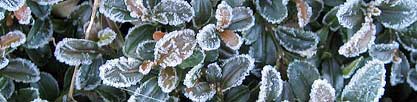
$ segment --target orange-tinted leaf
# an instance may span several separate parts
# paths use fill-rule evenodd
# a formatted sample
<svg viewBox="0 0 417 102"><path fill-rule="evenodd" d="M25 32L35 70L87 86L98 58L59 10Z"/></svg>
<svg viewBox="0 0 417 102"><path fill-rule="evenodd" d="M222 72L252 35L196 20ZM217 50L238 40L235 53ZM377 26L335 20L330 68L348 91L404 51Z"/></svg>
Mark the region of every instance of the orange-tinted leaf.
<svg viewBox="0 0 417 102"><path fill-rule="evenodd" d="M157 31L153 33L153 39L157 41L164 37L165 33L161 31Z"/></svg>
<svg viewBox="0 0 417 102"><path fill-rule="evenodd" d="M32 12L30 8L27 6L25 5L23 6L16 11L14 11L14 15L20 24L29 24L32 18L31 13Z"/></svg>
<svg viewBox="0 0 417 102"><path fill-rule="evenodd" d="M242 40L240 36L231 30L224 30L224 31L220 33L220 36L222 40L226 45L227 46L235 50L239 49L242 44Z"/></svg>
<svg viewBox="0 0 417 102"><path fill-rule="evenodd" d="M303 27L309 23L311 15L312 15L312 8L308 5L306 1L302 0L295 0L296 6L298 11L297 15L298 19L298 23L300 27Z"/></svg>

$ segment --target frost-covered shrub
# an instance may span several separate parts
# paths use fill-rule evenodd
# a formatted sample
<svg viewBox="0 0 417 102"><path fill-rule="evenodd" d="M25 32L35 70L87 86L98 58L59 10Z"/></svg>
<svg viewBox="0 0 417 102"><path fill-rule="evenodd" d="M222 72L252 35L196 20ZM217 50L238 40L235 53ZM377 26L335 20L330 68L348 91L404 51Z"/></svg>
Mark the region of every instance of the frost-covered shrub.
<svg viewBox="0 0 417 102"><path fill-rule="evenodd" d="M417 17L417 0L0 0L0 102L43 102L54 101L58 102L79 101L104 102L185 102L189 101L214 102L342 102L416 101L417 97Z"/></svg>

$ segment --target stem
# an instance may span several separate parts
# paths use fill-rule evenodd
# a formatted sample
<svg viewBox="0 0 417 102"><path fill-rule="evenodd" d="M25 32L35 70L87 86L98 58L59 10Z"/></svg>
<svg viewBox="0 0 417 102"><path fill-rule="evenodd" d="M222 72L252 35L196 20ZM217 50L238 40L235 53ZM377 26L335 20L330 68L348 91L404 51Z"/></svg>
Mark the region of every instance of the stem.
<svg viewBox="0 0 417 102"><path fill-rule="evenodd" d="M74 101L76 101L73 97L74 90L74 86L77 70L78 72L79 65L76 65L74 69L73 74L71 81L70 88L68 94L69 99L70 99Z"/></svg>
<svg viewBox="0 0 417 102"><path fill-rule="evenodd" d="M94 0L93 8L92 9L92 13L89 24L86 31L85 38L86 39L90 39L90 33L93 25L95 21L97 9L99 5L100 0Z"/></svg>

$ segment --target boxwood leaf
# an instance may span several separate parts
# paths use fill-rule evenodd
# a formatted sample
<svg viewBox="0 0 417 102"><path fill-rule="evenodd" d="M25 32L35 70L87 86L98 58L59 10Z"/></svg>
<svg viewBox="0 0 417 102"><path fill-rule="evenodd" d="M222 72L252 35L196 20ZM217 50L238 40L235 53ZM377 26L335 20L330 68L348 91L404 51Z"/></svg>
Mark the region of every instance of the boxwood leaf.
<svg viewBox="0 0 417 102"><path fill-rule="evenodd" d="M409 70L407 76L407 82L412 89L414 89L414 91L417 91L417 70L413 69L411 70Z"/></svg>
<svg viewBox="0 0 417 102"><path fill-rule="evenodd" d="M317 46L320 40L317 34L313 32L301 30L302 29L291 28L280 26L275 31L275 35L277 35L276 37L279 39L280 43L283 47L289 51L296 53L302 55L300 56L310 57L316 54L317 50Z"/></svg>
<svg viewBox="0 0 417 102"><path fill-rule="evenodd" d="M198 45L204 50L214 50L219 48L221 43L220 39L218 34L219 34L216 29L216 26L213 24L209 24L205 26L198 32L196 37Z"/></svg>
<svg viewBox="0 0 417 102"><path fill-rule="evenodd" d="M260 102L275 101L279 101L281 100L276 99L280 97L283 89L283 81L282 81L280 73L275 69L275 67L268 65L266 66L264 66L262 72L262 78L260 84L261 84L258 99L257 101Z"/></svg>
<svg viewBox="0 0 417 102"><path fill-rule="evenodd" d="M5 9L9 11L15 11L19 9L20 8L25 4L26 0L1 0L0 3L0 7Z"/></svg>
<svg viewBox="0 0 417 102"><path fill-rule="evenodd" d="M342 74L342 70L339 64L335 58L330 58L332 59L329 59L322 61L321 65L321 69L320 71L322 75L322 79L325 79L327 83L328 83L333 87L336 92L335 92L337 97L342 90L344 85L344 79Z"/></svg>
<svg viewBox="0 0 417 102"><path fill-rule="evenodd" d="M363 2L362 0L348 0L348 1L344 3L345 4L339 6L339 10L337 11L336 15L340 24L344 27L352 29L355 26L357 26L364 22L364 13L362 12L362 8L361 6Z"/></svg>
<svg viewBox="0 0 417 102"><path fill-rule="evenodd" d="M391 86L395 86L399 84L404 83L407 76L408 71L410 70L410 66L409 62L407 58L404 54L405 53L399 52L398 51L399 55L398 53L399 56L398 57L402 60L398 63L394 62L391 67L390 78L390 82Z"/></svg>
<svg viewBox="0 0 417 102"><path fill-rule="evenodd" d="M342 93L341 97L342 101L377 101L381 98L384 93L384 87L386 83L385 80L385 76L386 70L385 70L383 62L376 60L371 60L366 63L365 66L361 67L351 79L350 81L345 87L342 92Z"/></svg>
<svg viewBox="0 0 417 102"><path fill-rule="evenodd" d="M153 32L155 32L156 28L150 24L142 24L144 25L139 25L129 29L128 35L126 35L124 45L122 51L123 49L123 54L128 57L135 58L142 58L136 52L137 47L139 47L140 43L142 43L147 40L151 40Z"/></svg>
<svg viewBox="0 0 417 102"><path fill-rule="evenodd" d="M256 0L255 3L257 11L259 12L261 16L269 22L272 23L277 24L275 23L280 23L288 16L288 12L287 5L289 0Z"/></svg>
<svg viewBox="0 0 417 102"><path fill-rule="evenodd" d="M183 84L188 88L194 87L195 85L195 83L196 85L198 81L201 76L201 69L203 66L204 65L200 64L196 66L194 66L190 71L189 70L185 76L184 81L183 79Z"/></svg>
<svg viewBox="0 0 417 102"><path fill-rule="evenodd" d="M289 79L289 83L297 100L301 101L305 101L309 100L309 96L310 90L314 81L318 79L319 79L320 75L316 67L309 63L304 61L295 60L288 65L287 74L287 75Z"/></svg>
<svg viewBox="0 0 417 102"><path fill-rule="evenodd" d="M323 10L324 8L324 4L323 0L305 0L312 9L312 14L310 18L310 22L317 20L320 15L320 14Z"/></svg>
<svg viewBox="0 0 417 102"><path fill-rule="evenodd" d="M417 36L415 34L417 31L417 23L416 23L412 25L407 29L402 31L395 32L396 36L397 36L397 40L399 41L403 48L409 51L413 52L417 52L417 49L414 47L417 47Z"/></svg>
<svg viewBox="0 0 417 102"><path fill-rule="evenodd" d="M159 23L172 25L175 26L191 21L195 14L194 15L194 10L188 2L181 0L162 0L159 4L154 7L153 10L154 16L153 14L152 19L159 22Z"/></svg>
<svg viewBox="0 0 417 102"><path fill-rule="evenodd" d="M137 83L143 78L143 76L138 70L139 66L141 63L142 62L138 60L133 58L120 57L120 58L110 60L106 61L106 63L100 66L99 71L100 69L99 77L103 80L103 84L116 87L128 87Z"/></svg>
<svg viewBox="0 0 417 102"><path fill-rule="evenodd" d="M235 7L232 12L233 16L232 15L231 23L227 28L227 29L237 31L243 31L247 30L253 26L255 22L255 17L253 15L253 11L248 7Z"/></svg>
<svg viewBox="0 0 417 102"><path fill-rule="evenodd" d="M30 83L39 81L40 77L40 73L38 67L33 63L29 60L24 59L20 58L15 58L17 59L11 59L8 65L4 68L0 70L0 74L17 82Z"/></svg>
<svg viewBox="0 0 417 102"><path fill-rule="evenodd" d="M215 17L217 21L216 24L217 27L221 29L226 28L230 25L233 17L233 9L230 5L229 6L227 2L223 1L218 5L217 4L216 14L215 12Z"/></svg>
<svg viewBox="0 0 417 102"><path fill-rule="evenodd" d="M391 42L393 43L383 44L375 44L370 46L369 51L368 50L370 56L374 59L380 60L381 61L385 63L385 64L390 63L393 59L395 52L397 52L399 47L399 44L396 42Z"/></svg>
<svg viewBox="0 0 417 102"><path fill-rule="evenodd" d="M41 20L45 20L50 15L52 8L52 6L50 5L40 5L40 3L36 3L35 1L37 0L29 0L27 3L27 4L30 8L33 14Z"/></svg>
<svg viewBox="0 0 417 102"><path fill-rule="evenodd" d="M240 55L233 57L226 60L224 62L221 66L223 68L222 75L222 80L221 85L223 89L223 92L233 87L235 87L241 85L246 76L248 76L250 71L255 67L254 62L255 62L253 58L248 55Z"/></svg>
<svg viewBox="0 0 417 102"><path fill-rule="evenodd" d="M154 51L156 43L156 41L152 40L145 40L147 41L143 41L138 44L136 50L136 54L139 56L136 56L143 60L154 60Z"/></svg>
<svg viewBox="0 0 417 102"><path fill-rule="evenodd" d="M180 68L188 68L193 67L199 64L203 63L206 56L203 50L202 50L198 48L196 48L195 50L194 48L193 54L182 62L182 63L177 66Z"/></svg>
<svg viewBox="0 0 417 102"><path fill-rule="evenodd" d="M97 56L101 54L98 51L99 47L96 42L90 41L91 40L79 39L69 38L65 38L57 44L55 50L54 54L57 60L61 62L65 63L69 65L74 66L82 64L91 64L93 59L97 57Z"/></svg>
<svg viewBox="0 0 417 102"><path fill-rule="evenodd" d="M128 11L126 6L125 3L119 0L102 0L100 4L99 9L100 13L101 13L105 16L114 21L119 22L123 22L121 23L127 22L131 22L137 20L137 19L131 16L129 11Z"/></svg>
<svg viewBox="0 0 417 102"><path fill-rule="evenodd" d="M232 49L233 50L238 50L241 46L243 44L243 40L238 34L231 30L225 30L222 32L220 32L220 37L221 39L227 47Z"/></svg>
<svg viewBox="0 0 417 102"><path fill-rule="evenodd" d="M204 102L211 99L215 95L216 91L214 87L209 83L205 82L202 82L198 83L194 86L189 88L185 88L184 91L184 95L188 98L193 101Z"/></svg>
<svg viewBox="0 0 417 102"><path fill-rule="evenodd" d="M173 67L177 65L182 63L182 62L193 54L193 51L197 43L194 31L193 31L189 29L184 29L186 30L175 31L171 32L158 41L155 46L155 57L157 64L163 67L167 67L168 66Z"/></svg>
<svg viewBox="0 0 417 102"><path fill-rule="evenodd" d="M207 81L211 83L215 83L220 81L222 76L222 70L220 66L216 63L212 63L208 65L206 70L205 72L207 73L205 73Z"/></svg>
<svg viewBox="0 0 417 102"><path fill-rule="evenodd" d="M413 0L401 0L399 1L394 3L390 2L382 2L382 4L378 7L381 11L381 13L377 18L385 27L399 30L407 27L414 23L416 20L417 22L417 9L413 6L411 5L417 5L417 1Z"/></svg>
<svg viewBox="0 0 417 102"><path fill-rule="evenodd" d="M39 89L40 98L46 99L49 100L54 100L58 97L60 92L57 80L50 74L45 72L41 72L40 77L41 78L38 82L34 83L31 83L30 86L35 88Z"/></svg>
<svg viewBox="0 0 417 102"><path fill-rule="evenodd" d="M1 48L6 49L4 48L8 48L10 47L15 48L25 43L26 41L26 35L19 30L13 30L15 31L11 31L6 34L1 36L0 38L0 42Z"/></svg>
<svg viewBox="0 0 417 102"><path fill-rule="evenodd" d="M31 0L34 1L42 5L50 5L55 4L64 0Z"/></svg>
<svg viewBox="0 0 417 102"><path fill-rule="evenodd" d="M99 67L106 62L105 61L103 58L97 58L93 60L91 64L87 65L85 64L81 65L79 70L77 71L76 75L75 84L75 88L79 90L83 89L84 90L91 90L95 89L98 85L100 85L102 80L101 79L99 76L100 72Z"/></svg>
<svg viewBox="0 0 417 102"><path fill-rule="evenodd" d="M155 77L149 79L143 83L141 85L139 88L137 88L133 95L132 94L128 100L128 102L151 102L166 101L169 99L169 95L168 94L163 92L161 88L157 85L158 83L157 78Z"/></svg>
<svg viewBox="0 0 417 102"><path fill-rule="evenodd" d="M165 67L167 68L160 69L158 80L158 85L162 90L163 92L168 93L172 91L176 88L178 83L180 82L179 77L175 68L171 67Z"/></svg>
<svg viewBox="0 0 417 102"><path fill-rule="evenodd" d="M210 19L211 18L214 11L213 10L213 3L209 0L192 0L191 3L192 6L195 12L195 16L193 18L193 23L195 27L199 28L203 26L208 23L209 23Z"/></svg>
<svg viewBox="0 0 417 102"><path fill-rule="evenodd" d="M47 44L49 44L48 43L52 37L53 33L53 29L52 24L50 20L38 20L40 19L36 20L34 24L28 34L26 44L25 42L25 47L35 49L43 46Z"/></svg>
<svg viewBox="0 0 417 102"><path fill-rule="evenodd" d="M310 102L334 102L336 99L335 89L333 88L331 84L326 81L328 80L324 80L318 79L313 82L312 87L310 94Z"/></svg>

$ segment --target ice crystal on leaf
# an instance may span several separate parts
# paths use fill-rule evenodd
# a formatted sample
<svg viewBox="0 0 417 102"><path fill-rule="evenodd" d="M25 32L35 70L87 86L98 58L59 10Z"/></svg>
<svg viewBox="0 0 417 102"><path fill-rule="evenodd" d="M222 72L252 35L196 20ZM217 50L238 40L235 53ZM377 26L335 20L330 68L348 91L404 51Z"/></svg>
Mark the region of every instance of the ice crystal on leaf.
<svg viewBox="0 0 417 102"><path fill-rule="evenodd" d="M238 50L241 46L243 44L243 40L238 34L231 30L225 30L222 32L220 32L220 36L221 40L225 43L226 46L234 50Z"/></svg>
<svg viewBox="0 0 417 102"><path fill-rule="evenodd" d="M390 81L391 86L395 86L399 84L404 83L407 76L407 74L410 69L410 64L407 58L404 54L405 53L399 52L398 57L402 60L398 63L394 62L391 66Z"/></svg>
<svg viewBox="0 0 417 102"><path fill-rule="evenodd" d="M416 69L412 69L411 71L410 69L407 75L407 82L412 89L414 89L414 91L417 91L417 70Z"/></svg>
<svg viewBox="0 0 417 102"><path fill-rule="evenodd" d="M281 95L283 88L283 82L280 74L273 66L267 65L268 66L264 66L262 72L261 71L262 76L261 83L260 81L261 87L260 85L260 90L257 102L261 102L276 101L280 101L276 98L279 98Z"/></svg>
<svg viewBox="0 0 417 102"><path fill-rule="evenodd" d="M137 18L142 18L143 21L145 15L147 15L148 11L148 10L144 5L144 4L143 0L124 0L126 7L127 5L127 9L130 13L130 16Z"/></svg>
<svg viewBox="0 0 417 102"><path fill-rule="evenodd" d="M31 8L27 7L29 6L23 5L22 7L15 11L14 10L14 15L20 24L29 24L32 19L32 15L31 15L32 13Z"/></svg>
<svg viewBox="0 0 417 102"><path fill-rule="evenodd" d="M347 42L339 48L338 53L346 57L353 57L360 56L358 55L367 51L369 46L373 44L374 44L376 29L375 25L372 23L363 23L361 28L350 38L348 42Z"/></svg>
<svg viewBox="0 0 417 102"><path fill-rule="evenodd" d="M275 32L280 43L283 47L289 51L299 54L302 56L310 57L316 54L318 44L320 39L317 34L309 31L305 31L300 29L284 27L285 26L279 26L276 30Z"/></svg>
<svg viewBox="0 0 417 102"><path fill-rule="evenodd" d="M11 59L7 66L0 71L0 74L17 82L30 83L36 82L39 81L40 77L40 72L37 66L29 60L20 58L15 58L17 59Z"/></svg>
<svg viewBox="0 0 417 102"><path fill-rule="evenodd" d="M101 46L99 47L104 46L111 44L113 41L114 40L115 40L117 35L112 29L108 28L105 29L100 31L99 30L97 37L98 35L99 41L97 42L98 46Z"/></svg>
<svg viewBox="0 0 417 102"><path fill-rule="evenodd" d="M99 68L101 65L105 63L105 61L102 57L95 59L91 64L87 65L84 64L80 66L80 69L76 72L75 87L76 89L81 90L81 89L86 90L92 90L96 88L96 87L100 85L102 80L101 79L99 76L100 71Z"/></svg>
<svg viewBox="0 0 417 102"><path fill-rule="evenodd" d="M138 55L137 57L144 60L154 60L154 52L156 41L152 40L147 40L145 41L141 41L143 42L139 43L136 49L136 54Z"/></svg>
<svg viewBox="0 0 417 102"><path fill-rule="evenodd" d="M272 23L276 24L277 23L281 23L288 15L288 10L287 5L289 0L256 0L255 3L256 8L260 15L269 22Z"/></svg>
<svg viewBox="0 0 417 102"><path fill-rule="evenodd" d="M289 79L289 84L292 89L295 96L301 101L307 101L311 90L312 85L315 80L319 79L320 75L316 67L308 62L304 61L295 60L288 65L287 74L287 75Z"/></svg>
<svg viewBox="0 0 417 102"><path fill-rule="evenodd" d="M120 57L120 58L109 60L104 64L100 66L99 71L100 69L100 73L99 75L102 80L103 80L103 84L112 86L117 87L130 87L128 86L134 85L142 79L143 75L138 71L137 71L141 62L138 60L132 58Z"/></svg>
<svg viewBox="0 0 417 102"><path fill-rule="evenodd" d="M364 19L364 13L362 10L361 6L363 2L362 0L347 0L343 5L339 6L339 10L337 11L336 15L340 24L344 27L349 28L353 28L353 27L358 25L364 22L363 17Z"/></svg>
<svg viewBox="0 0 417 102"><path fill-rule="evenodd" d="M173 67L177 65L182 63L182 61L189 57L193 54L193 51L197 43L195 36L196 35L193 31L189 29L184 29L186 30L174 31L169 33L157 42L155 46L155 59L157 63L158 64L163 67L169 67L167 66Z"/></svg>
<svg viewBox="0 0 417 102"><path fill-rule="evenodd" d="M312 87L310 94L310 101L308 102L334 102L336 99L335 89L332 86L327 80L318 79L313 82Z"/></svg>
<svg viewBox="0 0 417 102"><path fill-rule="evenodd" d="M5 9L9 11L15 11L19 9L20 8L25 4L26 0L0 0L0 7Z"/></svg>
<svg viewBox="0 0 417 102"><path fill-rule="evenodd" d="M65 38L57 44L55 50L54 54L57 60L61 62L65 63L69 65L74 66L82 64L88 64L92 63L92 59L96 58L96 57L101 54L98 51L98 47L97 43L89 40L81 39L67 38Z"/></svg>
<svg viewBox="0 0 417 102"><path fill-rule="evenodd" d="M220 66L216 63L212 63L208 65L207 65L206 76L208 82L212 82L212 83L220 81L222 76L222 70Z"/></svg>
<svg viewBox="0 0 417 102"><path fill-rule="evenodd" d="M194 16L194 10L189 3L183 0L162 0L159 4L154 7L153 11L154 15L153 15L152 19L159 22L159 23L172 25L177 26L177 25L185 23L191 21L191 20Z"/></svg>
<svg viewBox="0 0 417 102"><path fill-rule="evenodd" d="M0 37L0 45L1 49L9 48L10 47L15 48L25 43L26 41L26 35L20 31L18 30L14 30L16 31L11 31L7 33L7 34Z"/></svg>
<svg viewBox="0 0 417 102"><path fill-rule="evenodd" d="M216 24L219 29L227 28L230 25L232 21L233 15L233 8L224 1L222 1L217 7L216 13L215 16L216 20L217 18L217 22Z"/></svg>
<svg viewBox="0 0 417 102"><path fill-rule="evenodd" d="M380 60L381 61L385 63L385 64L390 63L393 59L395 53L399 50L398 47L399 49L399 44L396 42L392 42L394 43L384 44L377 44L371 45L371 47L369 49L369 55L374 59Z"/></svg>
<svg viewBox="0 0 417 102"><path fill-rule="evenodd" d="M177 84L179 81L179 77L177 73L176 68L171 67L167 67L167 68L160 69L158 80L158 84L161 88L163 92L168 93L172 91L176 88Z"/></svg>
<svg viewBox="0 0 417 102"><path fill-rule="evenodd" d="M250 71L255 67L254 60L253 58L248 55L239 55L234 57L233 57L226 60L224 62L221 66L223 68L222 73L222 80L223 92L228 90L231 88L241 85L246 76L248 76Z"/></svg>
<svg viewBox="0 0 417 102"><path fill-rule="evenodd" d="M296 6L298 11L297 15L298 19L298 24L300 27L304 27L305 26L310 22L310 18L311 18L313 13L312 11L312 7L310 7L310 5L306 2L308 1L302 0L295 0Z"/></svg>
<svg viewBox="0 0 417 102"><path fill-rule="evenodd" d="M9 63L9 59L6 58L6 56L4 56L4 51L0 52L3 54L0 59L0 69L1 69L5 68L8 64Z"/></svg>
<svg viewBox="0 0 417 102"><path fill-rule="evenodd" d="M216 92L215 88L211 85L210 84L210 83L205 82L201 82L199 83L193 87L189 88L185 88L184 93L185 96L193 101L198 102L205 102L209 100L214 97L214 96Z"/></svg>
<svg viewBox="0 0 417 102"><path fill-rule="evenodd" d="M185 76L183 84L188 88L194 87L195 83L196 84L198 80L199 77L200 79L200 73L201 69L203 66L204 65L200 64L194 67L189 71L187 73Z"/></svg>
<svg viewBox="0 0 417 102"><path fill-rule="evenodd" d="M50 5L58 3L64 0L31 0L34 1L41 5Z"/></svg>
<svg viewBox="0 0 417 102"><path fill-rule="evenodd" d="M148 80L142 83L139 88L136 89L133 95L131 95L127 102L166 102L169 98L170 97L168 93L164 93L158 85L158 83L157 78L153 77Z"/></svg>
<svg viewBox="0 0 417 102"><path fill-rule="evenodd" d="M34 24L28 34L27 38L27 42L25 43L25 47L30 48L39 48L44 46L48 44L53 35L53 26L51 21L49 20L36 20L34 23Z"/></svg>
<svg viewBox="0 0 417 102"><path fill-rule="evenodd" d="M376 102L381 98L384 93L384 87L386 83L385 80L385 76L386 70L385 70L383 62L382 62L378 60L372 60L370 61L369 61L361 68L354 74L350 81L344 88L341 95L342 101L351 101Z"/></svg>
<svg viewBox="0 0 417 102"><path fill-rule="evenodd" d="M127 7L123 1L119 0L101 0L100 6L99 8L99 12L103 14L105 16L112 20L118 22L122 22L122 23L126 22L130 22L138 20L130 15L128 9L127 11Z"/></svg>
<svg viewBox="0 0 417 102"><path fill-rule="evenodd" d="M253 25L254 27L255 21L255 17L253 15L253 11L248 7L236 7L234 8L233 9L233 15L231 20L231 24L227 27L227 29L237 31L244 31L250 29Z"/></svg>
<svg viewBox="0 0 417 102"><path fill-rule="evenodd" d="M414 6L417 5L417 1L415 0L399 0L396 2L384 2L379 6L378 7L381 11L381 13L377 18L385 27L399 30L407 27L417 21L417 8Z"/></svg>
<svg viewBox="0 0 417 102"><path fill-rule="evenodd" d="M196 37L198 43L200 47L204 50L214 50L219 48L221 42L217 32L216 27L214 24L208 24L200 30Z"/></svg>
<svg viewBox="0 0 417 102"><path fill-rule="evenodd" d="M0 21L2 21L5 17L6 15L5 14L6 10L2 8L0 8Z"/></svg>

